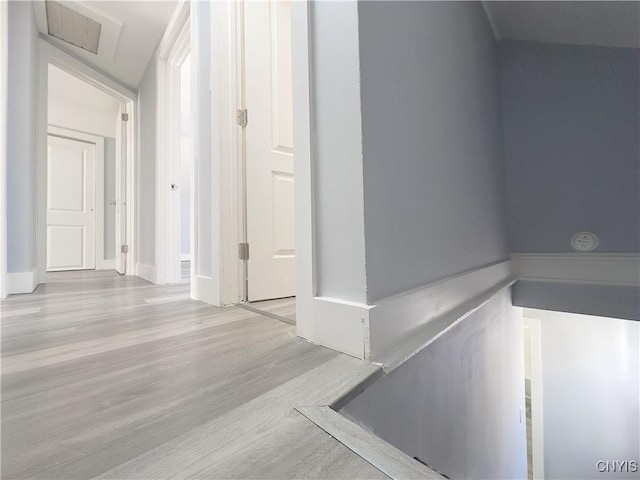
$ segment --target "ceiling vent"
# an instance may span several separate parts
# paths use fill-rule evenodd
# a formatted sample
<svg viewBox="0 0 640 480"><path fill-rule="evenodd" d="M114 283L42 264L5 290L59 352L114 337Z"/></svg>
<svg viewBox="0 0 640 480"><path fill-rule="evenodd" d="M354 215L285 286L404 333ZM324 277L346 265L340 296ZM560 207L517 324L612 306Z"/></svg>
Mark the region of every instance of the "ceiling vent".
<svg viewBox="0 0 640 480"><path fill-rule="evenodd" d="M91 1L64 0L39 0L33 2L38 29L53 45L68 51L85 59L103 66L109 64L115 60L116 53L123 26L121 22L95 8Z"/></svg>
<svg viewBox="0 0 640 480"><path fill-rule="evenodd" d="M55 1L48 0L45 2L48 34L56 38L97 55L100 40L101 28L100 23L71 9L64 5Z"/></svg>

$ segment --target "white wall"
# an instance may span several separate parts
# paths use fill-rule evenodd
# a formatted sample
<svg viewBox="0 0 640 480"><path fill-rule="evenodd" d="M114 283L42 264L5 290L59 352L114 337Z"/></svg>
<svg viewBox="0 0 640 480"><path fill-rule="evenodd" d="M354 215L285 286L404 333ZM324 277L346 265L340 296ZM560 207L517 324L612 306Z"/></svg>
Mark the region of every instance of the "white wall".
<svg viewBox="0 0 640 480"><path fill-rule="evenodd" d="M50 64L48 70L48 124L85 132L105 137L115 138L117 121L120 105L118 100L95 87L64 71Z"/></svg>
<svg viewBox="0 0 640 480"><path fill-rule="evenodd" d="M387 2L358 2L363 137L367 296L369 303L475 268L509 258L499 102L497 45L481 2Z"/></svg>
<svg viewBox="0 0 640 480"><path fill-rule="evenodd" d="M9 39L8 66L8 106L7 145L7 272L32 273L36 267L36 154L37 120L38 35L32 3L28 1L21 2L11 1L8 6L8 35Z"/></svg>
<svg viewBox="0 0 640 480"><path fill-rule="evenodd" d="M450 478L525 479L527 471L525 422L520 409L524 407L524 380L523 323L520 309L511 307L510 292L506 289L411 359L374 384L344 407L341 411L412 457L417 457Z"/></svg>
<svg viewBox="0 0 640 480"><path fill-rule="evenodd" d="M542 372L545 479L601 479L614 478L625 479L638 478L638 472L600 472L597 468L597 461L640 461L640 322L541 310L525 309L525 316L540 319Z"/></svg>

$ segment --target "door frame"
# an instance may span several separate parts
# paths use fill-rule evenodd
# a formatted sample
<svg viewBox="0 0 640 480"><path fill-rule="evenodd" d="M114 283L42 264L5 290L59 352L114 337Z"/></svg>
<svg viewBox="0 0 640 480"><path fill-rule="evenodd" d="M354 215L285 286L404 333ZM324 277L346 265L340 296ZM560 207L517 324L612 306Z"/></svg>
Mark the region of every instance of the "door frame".
<svg viewBox="0 0 640 480"><path fill-rule="evenodd" d="M180 67L185 58L191 53L191 21L190 2L183 2L178 5L160 42L157 52L157 101L156 124L157 128L156 147L157 156L156 185L156 243L155 247L156 263L156 283L181 283L181 270L180 225L181 216L179 195L171 195L171 174L180 158ZM190 188L190 245L192 272L195 249L195 233L196 205L194 191L194 166L192 161ZM196 130L192 129L191 141L192 147L195 143ZM193 99L193 77L191 91ZM191 121L192 125L194 116L192 111Z"/></svg>
<svg viewBox="0 0 640 480"><path fill-rule="evenodd" d="M221 306L243 302L245 289L243 282L243 262L239 260L237 245L244 241L244 191L244 133L236 122L236 110L244 107L242 51L243 47L243 27L242 2L226 1L213 3L211 12L213 65L214 76L212 87L214 144L213 152L229 152L218 159L214 158L221 173L219 210L220 218L219 254L222 260L220 298ZM292 73L293 77L294 157L295 192L296 302L297 335L313 341L314 321L313 299L316 294L314 239L315 212L314 173L312 146L313 130L311 68L310 62L312 47L310 35L311 5L307 1L300 2L292 1ZM223 99L235 99L235 103L225 104Z"/></svg>
<svg viewBox="0 0 640 480"><path fill-rule="evenodd" d="M126 178L131 180L126 183L125 197L121 207L126 211L126 231L124 240L129 247L126 257L126 275L134 275L136 253L135 248L135 203L138 177L135 173L137 140L136 132L137 110L136 105L138 97L136 93L120 84L81 61L57 48L40 38L39 43L39 68L37 110L38 127L37 142L37 189L38 195L36 211L37 233L37 246L36 259L38 283L46 283L46 225L47 147L48 125L48 69L50 64L71 74L121 101L124 105L125 112L129 114L129 120L126 124L128 142L126 146ZM116 148L116 162L120 162L121 156L120 148ZM121 180L116 177L116 183Z"/></svg>
<svg viewBox="0 0 640 480"><path fill-rule="evenodd" d="M63 127L59 127L54 125L49 125L48 130L48 135L96 145L95 146L96 151L95 154L95 220L96 224L95 229L95 270L106 270L115 268L115 259L105 260L105 254L104 231L106 207L104 200L104 187L105 169L104 146L104 138L96 135Z"/></svg>
<svg viewBox="0 0 640 480"><path fill-rule="evenodd" d="M544 479L544 441L543 408L542 354L541 345L542 338L541 331L541 322L530 309L523 309L523 321L524 325L529 327L530 337L530 346L531 382L530 386L531 390L532 426L532 467L534 479Z"/></svg>

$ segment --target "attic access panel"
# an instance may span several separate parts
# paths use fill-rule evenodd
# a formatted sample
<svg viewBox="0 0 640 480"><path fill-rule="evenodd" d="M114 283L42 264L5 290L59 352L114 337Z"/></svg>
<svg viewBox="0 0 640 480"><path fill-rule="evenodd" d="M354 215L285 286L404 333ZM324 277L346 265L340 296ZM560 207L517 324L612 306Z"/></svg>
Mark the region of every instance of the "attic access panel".
<svg viewBox="0 0 640 480"><path fill-rule="evenodd" d="M46 11L48 34L56 38L97 55L99 45L102 26L100 23L77 12L58 2L50 0L46 0Z"/></svg>

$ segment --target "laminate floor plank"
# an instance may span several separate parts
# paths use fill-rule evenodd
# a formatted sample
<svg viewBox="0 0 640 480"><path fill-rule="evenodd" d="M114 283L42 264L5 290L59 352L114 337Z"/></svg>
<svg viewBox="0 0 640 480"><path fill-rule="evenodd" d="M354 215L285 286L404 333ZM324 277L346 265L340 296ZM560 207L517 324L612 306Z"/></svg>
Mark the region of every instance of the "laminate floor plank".
<svg viewBox="0 0 640 480"><path fill-rule="evenodd" d="M289 298L286 298L262 301L248 303L243 305L254 310L277 316L286 320L290 323L295 324L296 320L296 300L294 296Z"/></svg>
<svg viewBox="0 0 640 480"><path fill-rule="evenodd" d="M379 371L378 367L295 338L295 327L252 311L235 307L220 309L188 299L189 285L156 286L136 277L123 277L111 272L63 272L49 275L50 283L40 286L33 295L12 296L0 304L2 361L2 398L1 463L3 479L174 478L382 478L386 476L295 411L296 406L326 404Z"/></svg>

